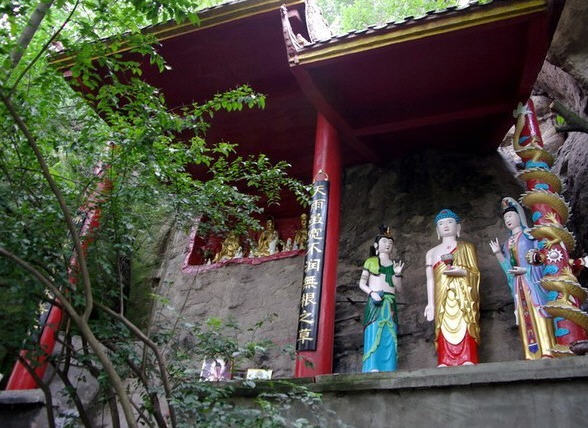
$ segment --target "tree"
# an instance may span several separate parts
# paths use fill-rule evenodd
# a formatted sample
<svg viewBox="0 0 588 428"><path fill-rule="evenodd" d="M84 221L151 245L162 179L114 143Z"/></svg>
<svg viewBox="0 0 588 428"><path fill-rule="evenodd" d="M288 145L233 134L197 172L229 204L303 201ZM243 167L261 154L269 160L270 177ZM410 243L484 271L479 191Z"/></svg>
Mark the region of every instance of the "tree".
<svg viewBox="0 0 588 428"><path fill-rule="evenodd" d="M303 202L307 188L285 174L286 162L271 163L267 157L243 158L236 155L236 146L226 141L212 146L206 142L207 119L220 109L237 112L243 108L264 108L265 97L244 85L215 96L212 100L171 113L162 94L142 80L140 64L115 53L122 42L128 45L130 52L140 54L165 72L167 65L156 49L157 39L140 31L141 26L170 19L198 21L190 0L125 0L114 2L103 0L26 0L18 2L5 2L0 8L0 112L5 119L0 125L0 223L1 296L7 309L0 317L2 369L7 370L26 336L31 358L37 352L35 331L38 327L39 301L61 306L70 320L63 341L64 361L51 361L65 383L71 362L84 365L99 380L112 409L113 426L119 426L115 400L119 400L128 426L136 426L134 411L144 415L144 420L166 426L160 399L167 401L172 425L182 422L175 419L173 380L185 376L181 370L170 373L170 365L160 348L161 338L149 337L125 317L123 263L137 253L140 235L162 217L172 218L179 227L191 223L197 215L210 219L200 232L225 231L229 224L241 232L258 226L252 214L261 210L258 203L262 196L270 203L277 202L281 187L290 188ZM90 203L102 209L101 228L92 235L87 255L78 226L82 208ZM61 45L75 54L71 82L67 82L50 66L48 54ZM132 401L121 378L130 373L136 378L146 396L143 407ZM207 180L196 180L185 170L189 161L208 170ZM85 425L88 421L74 391L70 391ZM81 336L81 347L75 347L70 339L73 334ZM107 180L108 195L96 191ZM86 88L84 99L71 88ZM72 254L76 281L71 281ZM97 165L102 165L102 175L94 174Z"/></svg>

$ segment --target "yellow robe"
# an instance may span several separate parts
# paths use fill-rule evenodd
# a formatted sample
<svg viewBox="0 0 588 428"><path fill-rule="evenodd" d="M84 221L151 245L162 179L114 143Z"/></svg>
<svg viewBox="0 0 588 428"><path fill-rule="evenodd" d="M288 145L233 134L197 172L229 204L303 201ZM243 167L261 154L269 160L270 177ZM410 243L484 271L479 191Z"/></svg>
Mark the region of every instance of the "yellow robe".
<svg viewBox="0 0 588 428"><path fill-rule="evenodd" d="M456 249L452 253L454 258L453 266L463 268L467 271L466 277L454 277L442 274L448 267L441 261L434 266L435 298L435 343L436 347L440 332L447 342L457 346L464 338L466 330L479 345L480 339L479 314L479 285L480 275L477 262L476 248L469 242L458 241Z"/></svg>

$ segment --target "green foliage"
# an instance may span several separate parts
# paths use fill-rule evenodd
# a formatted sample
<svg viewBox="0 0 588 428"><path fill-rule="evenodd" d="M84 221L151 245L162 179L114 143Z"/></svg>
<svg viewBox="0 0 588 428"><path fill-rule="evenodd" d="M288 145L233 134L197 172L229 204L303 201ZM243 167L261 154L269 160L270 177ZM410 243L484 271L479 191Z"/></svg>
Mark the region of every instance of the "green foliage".
<svg viewBox="0 0 588 428"><path fill-rule="evenodd" d="M85 312L90 292L97 302L122 313L126 308L125 271L130 263L141 264L140 254L147 235L164 220L179 227L187 227L203 216L208 221L199 228L199 233L224 232L230 227L240 233L260 226L252 215L263 210L262 204L278 204L281 189L291 189L303 204L307 198L307 186L287 176L287 162L273 162L265 156L239 157L236 142L207 143L208 120L221 110L237 114L243 109L265 108L266 97L247 86L235 86L205 102L170 111L162 93L142 80L139 59L151 62L164 74L169 68L157 51L157 39L140 31L141 26L170 19L197 22L196 5L191 0L54 0L39 28L26 25L39 2L24 0L0 5L0 91L4 101L0 105L0 176L0 247L31 264L47 281L63 291L78 314ZM35 349L37 320L41 301L53 301L53 295L21 267L0 257L0 295L4 309L0 313L0 371L7 373L19 348ZM134 336L117 320L95 309L89 325L92 332L109 351L109 356L121 378L137 376L132 367L142 366L147 382L144 410L149 413L157 410L148 389L158 387L160 372L152 357L145 357ZM79 230L89 207L101 208L100 228L93 233L87 256L91 283L88 291L79 279L76 287L69 282L69 268L74 243L55 195L61 194ZM206 336L196 336L206 350L225 355L252 355L268 346L260 343L242 349L212 324ZM113 380L103 369L105 363L86 347L72 350L72 358L94 371L106 394L112 390ZM68 83L52 64L48 54L58 43L72 53L71 77ZM51 188L32 147L38 148L59 191ZM190 165L204 172L196 180L188 170ZM30 32L32 43L24 45L20 36ZM15 65L14 52L23 52L22 59ZM118 51L122 47L133 55L133 60ZM208 388L209 401L218 393ZM100 183L107 183L107 191L100 190Z"/></svg>
<svg viewBox="0 0 588 428"><path fill-rule="evenodd" d="M237 373L244 373L238 368L254 361L258 356L265 353L269 344L265 341L254 341L257 330L276 316L274 314L247 329L250 339L241 344L236 337L245 334L233 320L224 321L213 317L202 324L182 323L178 330L165 332L159 338L164 344L177 337L184 337L182 342L174 341L170 348L174 354L170 370L174 395L173 402L178 414L178 426L224 427L229 426L258 427L302 427L321 426L318 409L320 405L320 395L312 392L307 387L285 380L263 381L263 389L249 405L238 405L235 401L236 384L201 381L199 377L200 368L198 364L206 358L221 358L225 361L231 361ZM304 408L311 414L316 413L314 420L296 419L287 416L294 405L299 409ZM244 381L240 388L252 389L258 385L253 381Z"/></svg>

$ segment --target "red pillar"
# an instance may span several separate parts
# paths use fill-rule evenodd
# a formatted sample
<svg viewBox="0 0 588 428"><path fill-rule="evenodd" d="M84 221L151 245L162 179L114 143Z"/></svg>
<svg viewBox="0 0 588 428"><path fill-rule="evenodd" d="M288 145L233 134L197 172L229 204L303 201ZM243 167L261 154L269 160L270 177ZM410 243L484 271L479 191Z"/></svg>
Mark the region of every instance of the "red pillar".
<svg viewBox="0 0 588 428"><path fill-rule="evenodd" d="M63 315L63 310L58 306L52 304L48 311L48 315L44 323L39 341L39 346L43 354L37 357L35 362L29 360L26 350L20 350L20 356L30 364L39 378L43 379L47 366L47 358L52 354ZM90 196L86 205L81 208L87 214L79 234L82 250L85 256L88 245L93 241L93 232L100 226L101 209L99 205L105 195L111 191L112 184L109 179L105 178L98 183L96 191ZM5 390L21 390L38 388L37 383L21 362L16 360ZM69 282L75 286L77 282L77 274L78 260L75 251L70 259L69 276ZM94 173L101 178L108 167L103 168L101 164L95 167Z"/></svg>
<svg viewBox="0 0 588 428"><path fill-rule="evenodd" d="M333 363L333 357L335 306L339 235L341 187L341 161L340 144L336 129L318 112L317 118L313 172L313 178L318 176L321 171L329 178L329 194L326 235L324 263L319 315L319 324L316 351L302 351L297 354L295 377L306 377L332 373Z"/></svg>

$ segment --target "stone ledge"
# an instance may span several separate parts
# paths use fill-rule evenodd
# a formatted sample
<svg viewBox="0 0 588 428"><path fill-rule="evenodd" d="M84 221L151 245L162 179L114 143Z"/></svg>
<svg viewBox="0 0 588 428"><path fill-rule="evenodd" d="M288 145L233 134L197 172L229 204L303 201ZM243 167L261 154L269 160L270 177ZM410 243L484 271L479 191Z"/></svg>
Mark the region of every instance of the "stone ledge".
<svg viewBox="0 0 588 428"><path fill-rule="evenodd" d="M588 356L558 359L549 359L534 361L514 361L491 363L485 363L474 366L468 366L422 369L417 370L375 373L337 374L316 376L307 378L281 379L255 382L255 388L250 388L240 382L235 386L234 396L253 396L263 392L287 391L291 388L291 384L303 385L316 392L354 392L374 390L388 390L419 389L475 385L502 384L524 382L551 381L555 380L588 378Z"/></svg>
<svg viewBox="0 0 588 428"><path fill-rule="evenodd" d="M33 389L29 390L0 391L0 409L4 408L25 407L43 406L45 403L45 398L41 389Z"/></svg>
<svg viewBox="0 0 588 428"><path fill-rule="evenodd" d="M549 359L533 361L516 361L489 363L485 363L474 366L467 366L423 369L408 371L356 374L338 374L317 376L313 388L316 392L378 390L385 389L392 390L396 389L425 388L471 385L498 384L516 382L549 380L573 378L588 378L588 356L558 359Z"/></svg>

